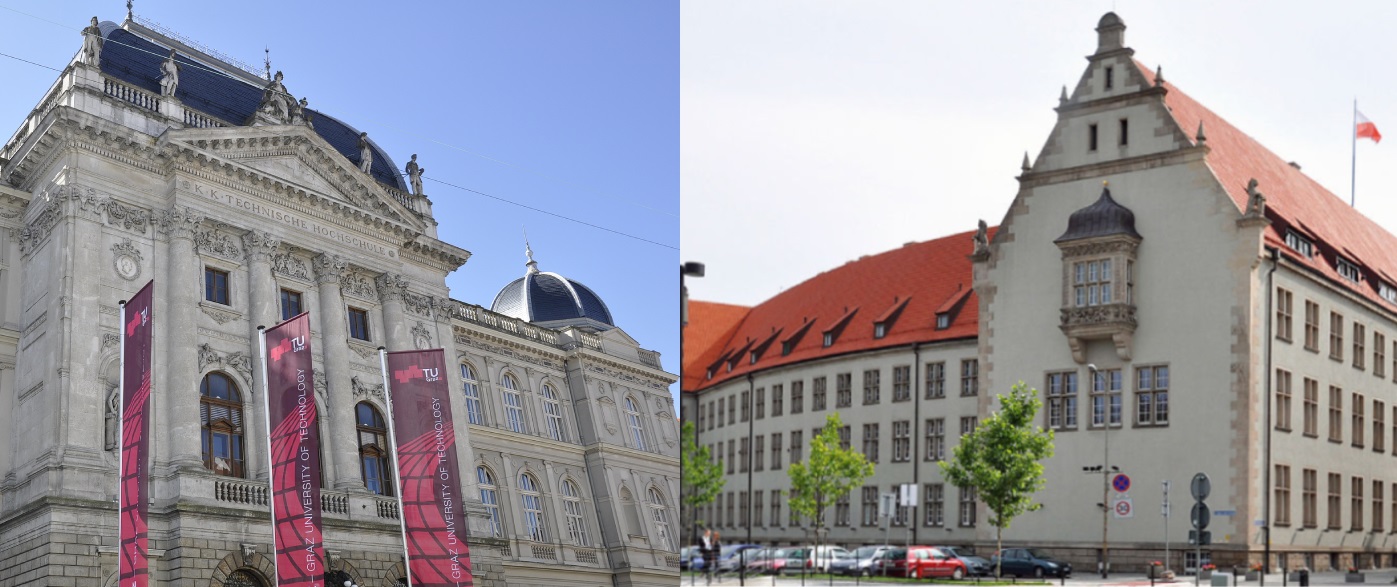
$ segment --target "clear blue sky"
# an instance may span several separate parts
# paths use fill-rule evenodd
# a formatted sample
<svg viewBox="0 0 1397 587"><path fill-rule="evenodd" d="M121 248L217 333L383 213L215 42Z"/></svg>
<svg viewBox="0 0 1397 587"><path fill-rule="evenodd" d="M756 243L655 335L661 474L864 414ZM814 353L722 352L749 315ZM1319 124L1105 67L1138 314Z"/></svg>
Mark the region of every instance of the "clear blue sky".
<svg viewBox="0 0 1397 587"><path fill-rule="evenodd" d="M228 4L162 0L136 0L134 12L233 58L261 67L268 46L273 70L283 70L289 92L309 98L309 105L368 133L401 167L414 152L427 170L424 190L433 202L441 239L473 252L471 260L446 280L454 298L488 307L501 287L525 273L523 233L526 229L541 270L558 272L590 287L608 303L616 323L646 348L660 351L667 371L678 373L678 77L678 4L643 0L584 2L359 2L311 3L252 0ZM120 23L125 17L124 2L0 0L0 20L5 31L0 52L61 70L81 46L80 30L92 16ZM0 131L7 139L57 77L56 71L0 56L0 75L7 83L0 95ZM449 187L432 180L441 180L665 245L644 242Z"/></svg>

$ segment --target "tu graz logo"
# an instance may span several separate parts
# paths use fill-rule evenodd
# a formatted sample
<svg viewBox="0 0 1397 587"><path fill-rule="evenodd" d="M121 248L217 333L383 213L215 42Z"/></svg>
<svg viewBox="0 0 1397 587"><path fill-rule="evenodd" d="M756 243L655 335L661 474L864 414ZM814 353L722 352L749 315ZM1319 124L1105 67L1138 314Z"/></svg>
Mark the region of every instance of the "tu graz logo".
<svg viewBox="0 0 1397 587"><path fill-rule="evenodd" d="M438 381L440 373L440 368L428 369L421 369L416 364L405 369L394 372L394 378L400 383L405 383L412 379L423 378L428 382L433 382Z"/></svg>
<svg viewBox="0 0 1397 587"><path fill-rule="evenodd" d="M138 313L132 316L131 320L126 326L126 333L128 337L134 336L135 332L138 327L147 325L149 321L149 307L143 309Z"/></svg>
<svg viewBox="0 0 1397 587"><path fill-rule="evenodd" d="M305 336L283 339L278 345L270 349L270 353L271 357L274 362L279 361L284 354L288 352L302 352L305 348Z"/></svg>

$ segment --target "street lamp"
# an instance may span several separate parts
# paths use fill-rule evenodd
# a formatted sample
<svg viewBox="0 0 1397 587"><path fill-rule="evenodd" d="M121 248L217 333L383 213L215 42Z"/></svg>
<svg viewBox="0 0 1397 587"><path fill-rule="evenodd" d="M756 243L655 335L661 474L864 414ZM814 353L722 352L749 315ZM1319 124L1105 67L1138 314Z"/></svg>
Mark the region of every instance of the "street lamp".
<svg viewBox="0 0 1397 587"><path fill-rule="evenodd" d="M705 267L703 263L689 261L681 264L681 326L680 349L681 373L684 360L684 338L682 330L688 325L688 295L684 277L690 276L697 277L703 277L705 273ZM690 507L691 532L693 543L698 543L698 529L697 525L698 506ZM698 446L700 431L699 427L695 424L694 435L694 444ZM696 411L702 409L696 396L691 404ZM682 375L681 378L681 395L683 395L682 384ZM693 421L697 423L696 417Z"/></svg>

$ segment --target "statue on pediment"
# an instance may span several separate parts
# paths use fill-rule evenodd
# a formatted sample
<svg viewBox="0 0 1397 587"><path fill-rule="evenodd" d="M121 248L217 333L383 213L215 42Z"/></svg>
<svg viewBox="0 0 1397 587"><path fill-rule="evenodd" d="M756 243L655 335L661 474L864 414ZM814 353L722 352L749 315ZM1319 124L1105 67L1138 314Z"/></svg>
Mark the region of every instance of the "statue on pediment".
<svg viewBox="0 0 1397 587"><path fill-rule="evenodd" d="M359 167L364 173L370 173L372 167L373 159L372 148L370 142L368 141L366 132L361 132L358 145L360 154Z"/></svg>
<svg viewBox="0 0 1397 587"><path fill-rule="evenodd" d="M417 161L417 154L413 154L405 169L408 176L411 189L413 195L423 195L422 175L425 173L425 169L420 167Z"/></svg>
<svg viewBox="0 0 1397 587"><path fill-rule="evenodd" d="M176 51L172 49L168 58L161 64L161 74L160 83L162 96L174 97L179 83L179 67L176 61Z"/></svg>
<svg viewBox="0 0 1397 587"><path fill-rule="evenodd" d="M90 26L86 27L81 31L84 38L83 45L81 54L84 62L94 66L100 66L100 54L103 48L104 41L97 17L93 16L90 22Z"/></svg>
<svg viewBox="0 0 1397 587"><path fill-rule="evenodd" d="M286 124L291 119L292 107L291 97L283 83L283 75L282 71L277 71L274 77L267 84L255 117L263 122L271 124Z"/></svg>

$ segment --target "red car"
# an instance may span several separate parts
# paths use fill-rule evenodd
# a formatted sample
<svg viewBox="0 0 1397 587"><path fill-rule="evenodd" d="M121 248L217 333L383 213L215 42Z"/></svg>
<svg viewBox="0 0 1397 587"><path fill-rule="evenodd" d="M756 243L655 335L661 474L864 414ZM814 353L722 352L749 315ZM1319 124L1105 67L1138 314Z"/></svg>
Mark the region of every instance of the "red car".
<svg viewBox="0 0 1397 587"><path fill-rule="evenodd" d="M886 569L888 575L912 578L941 577L950 577L957 580L961 579L969 574L965 564L957 558L950 555L937 548L929 546L914 546L906 548L897 547L879 561Z"/></svg>

